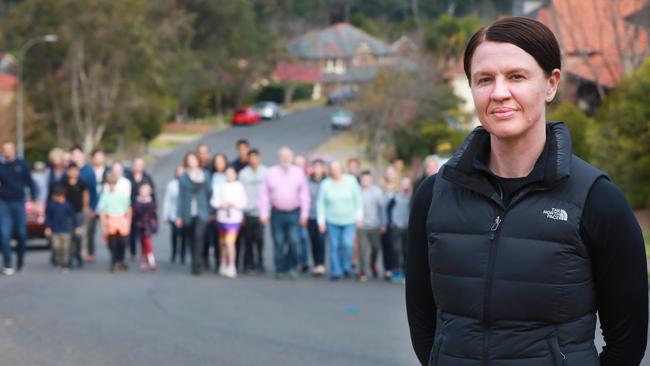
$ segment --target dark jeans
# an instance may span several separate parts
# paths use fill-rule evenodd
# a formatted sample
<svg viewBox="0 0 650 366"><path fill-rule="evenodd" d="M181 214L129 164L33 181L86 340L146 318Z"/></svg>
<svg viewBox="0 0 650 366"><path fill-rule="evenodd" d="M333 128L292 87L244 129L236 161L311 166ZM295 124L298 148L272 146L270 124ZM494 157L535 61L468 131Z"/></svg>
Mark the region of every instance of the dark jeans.
<svg viewBox="0 0 650 366"><path fill-rule="evenodd" d="M130 255L134 257L137 253L136 254L137 251L138 233L136 220L131 220L131 230L129 236L129 247Z"/></svg>
<svg viewBox="0 0 650 366"><path fill-rule="evenodd" d="M308 224L308 231L311 243L312 253L313 258L314 262L314 266L325 265L325 235L319 231L318 223L316 219L309 219Z"/></svg>
<svg viewBox="0 0 650 366"><path fill-rule="evenodd" d="M204 244L204 239L206 227L206 222L195 216L189 223L184 223L184 234L186 243L189 245L192 263L192 273L196 274L200 274L202 270L202 264L201 262ZM215 229L212 226L211 229Z"/></svg>
<svg viewBox="0 0 650 366"><path fill-rule="evenodd" d="M211 221L206 223L204 231L203 240L202 259L208 269L210 266L209 254L210 248L214 247L214 255L215 269L218 269L220 264L220 249L219 236L217 235L217 231L216 222Z"/></svg>
<svg viewBox="0 0 650 366"><path fill-rule="evenodd" d="M25 202L21 200L11 201L0 200L0 244L2 248L3 258L3 263L6 268L12 267L12 257L11 238L15 237L17 241L17 256L18 258L17 265L18 270L22 268L25 249L25 245L27 234L27 228L25 210Z"/></svg>
<svg viewBox="0 0 650 366"><path fill-rule="evenodd" d="M245 224L242 228L244 233L240 232L240 236L243 235L245 242L244 265L244 269L251 269L264 270L263 254L264 250L264 226L260 221L259 217L245 215Z"/></svg>
<svg viewBox="0 0 650 366"><path fill-rule="evenodd" d="M382 252L383 262L384 271L392 270L393 266L393 257L392 234L392 228L388 227L384 234L382 234L381 239ZM373 263L370 264L372 267Z"/></svg>
<svg viewBox="0 0 650 366"><path fill-rule="evenodd" d="M277 273L285 273L296 268L298 260L297 254L300 237L300 226L299 222L300 216L300 210L298 209L291 211L281 211L273 209L271 213L271 228L274 245L274 259L275 269Z"/></svg>
<svg viewBox="0 0 650 366"><path fill-rule="evenodd" d="M309 266L309 234L307 228L300 227L300 238L299 257L299 261L302 266Z"/></svg>
<svg viewBox="0 0 650 366"><path fill-rule="evenodd" d="M408 230L394 227L391 229L393 240L392 238L393 250L393 273L405 274L405 269L407 254L407 236Z"/></svg>
<svg viewBox="0 0 650 366"><path fill-rule="evenodd" d="M171 240L171 262L175 262L177 254L178 253L181 263L185 263L186 253L186 242L185 238L183 234L183 229L177 227L174 221L169 221L170 226ZM180 248L177 247L180 245Z"/></svg>
<svg viewBox="0 0 650 366"><path fill-rule="evenodd" d="M99 220L99 216L97 215L88 221L87 230L88 253L88 255L93 256L95 255L95 240L97 223Z"/></svg>
<svg viewBox="0 0 650 366"><path fill-rule="evenodd" d="M111 255L111 266L114 266L115 264L124 262L125 252L126 243L127 237L122 236L118 235L111 235L108 239L108 244Z"/></svg>

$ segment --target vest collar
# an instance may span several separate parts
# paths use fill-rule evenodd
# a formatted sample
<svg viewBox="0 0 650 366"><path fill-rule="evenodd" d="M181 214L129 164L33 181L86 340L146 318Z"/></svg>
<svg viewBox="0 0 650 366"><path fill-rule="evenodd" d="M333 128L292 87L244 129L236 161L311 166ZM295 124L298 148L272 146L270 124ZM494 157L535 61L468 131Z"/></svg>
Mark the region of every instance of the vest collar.
<svg viewBox="0 0 650 366"><path fill-rule="evenodd" d="M482 127L476 127L468 136L449 161L445 164L442 174L445 179L480 193L495 200L500 201L500 195L489 182L486 176L492 174L477 158L490 142L490 134ZM572 155L570 134L565 124L561 122L547 122L547 140L544 150L529 177L531 182L539 189L548 188L569 176Z"/></svg>

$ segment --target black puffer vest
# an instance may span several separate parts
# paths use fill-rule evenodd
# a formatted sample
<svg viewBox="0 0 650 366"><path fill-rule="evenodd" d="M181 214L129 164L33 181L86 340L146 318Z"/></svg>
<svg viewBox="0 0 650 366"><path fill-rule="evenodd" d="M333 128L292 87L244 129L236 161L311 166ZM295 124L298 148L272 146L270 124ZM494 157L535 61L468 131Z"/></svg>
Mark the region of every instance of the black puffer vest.
<svg viewBox="0 0 650 366"><path fill-rule="evenodd" d="M567 128L561 123L550 123L549 147L543 178L526 186L516 193L507 207L503 203L501 194L474 165L476 146L490 135L481 127L473 131L451 160L442 168L434 185L433 197L427 220L428 247L432 289L437 308L436 332L429 364L444 366L515 366L599 366L598 355L593 342L596 322L595 293L589 256L579 232L584 204L591 186L603 174L571 153L571 141Z"/></svg>

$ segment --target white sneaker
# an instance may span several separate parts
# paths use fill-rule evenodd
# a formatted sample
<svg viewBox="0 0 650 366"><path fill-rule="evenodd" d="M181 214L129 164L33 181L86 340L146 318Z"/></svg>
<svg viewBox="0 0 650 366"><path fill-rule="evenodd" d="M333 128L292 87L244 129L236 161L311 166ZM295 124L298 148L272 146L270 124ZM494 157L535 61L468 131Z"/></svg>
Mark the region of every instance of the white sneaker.
<svg viewBox="0 0 650 366"><path fill-rule="evenodd" d="M236 278L237 276L237 272L235 267L233 266L228 269L228 277L231 278Z"/></svg>
<svg viewBox="0 0 650 366"><path fill-rule="evenodd" d="M222 265L220 265L219 270L219 275L223 276L227 276L227 270L226 266Z"/></svg>
<svg viewBox="0 0 650 366"><path fill-rule="evenodd" d="M13 268L9 267L4 267L2 270L2 274L9 276L13 275L15 272L15 270Z"/></svg>

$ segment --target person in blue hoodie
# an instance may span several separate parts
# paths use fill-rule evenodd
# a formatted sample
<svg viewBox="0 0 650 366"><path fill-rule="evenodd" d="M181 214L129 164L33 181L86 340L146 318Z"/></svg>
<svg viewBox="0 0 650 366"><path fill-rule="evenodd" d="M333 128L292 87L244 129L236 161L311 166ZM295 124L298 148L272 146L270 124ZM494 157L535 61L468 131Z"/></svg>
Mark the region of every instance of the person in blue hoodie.
<svg viewBox="0 0 650 366"><path fill-rule="evenodd" d="M73 207L66 199L67 192L65 186L61 185L56 185L51 193L51 199L47 202L45 220L45 236L51 239L55 264L61 268L66 273L70 267L71 262L72 242L75 228L77 225L77 215Z"/></svg>
<svg viewBox="0 0 650 366"><path fill-rule="evenodd" d="M27 162L16 155L16 144L12 141L5 141L2 145L2 160L0 164L0 244L3 255L3 264L2 273L6 275L15 274L12 265L11 237L17 238L17 270L21 270L24 262L25 245L27 234L27 228L25 210L25 189L29 188L31 200L35 202L37 193Z"/></svg>

